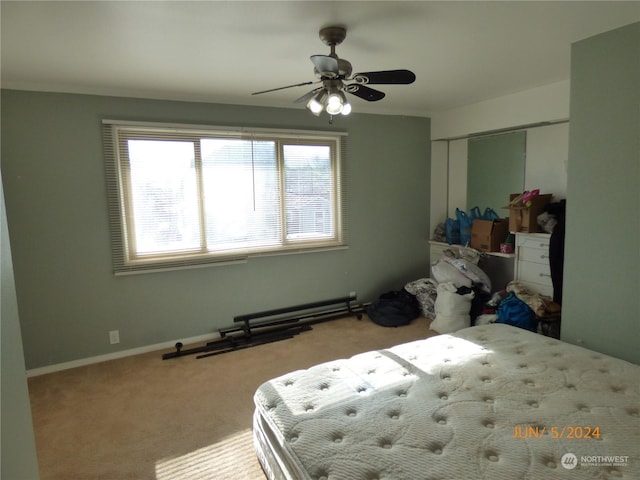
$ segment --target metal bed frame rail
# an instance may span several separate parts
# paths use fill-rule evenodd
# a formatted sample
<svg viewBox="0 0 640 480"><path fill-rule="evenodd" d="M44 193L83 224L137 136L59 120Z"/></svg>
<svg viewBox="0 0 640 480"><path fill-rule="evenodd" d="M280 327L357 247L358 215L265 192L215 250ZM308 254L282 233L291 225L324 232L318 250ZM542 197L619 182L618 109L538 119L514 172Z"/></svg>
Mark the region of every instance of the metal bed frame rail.
<svg viewBox="0 0 640 480"><path fill-rule="evenodd" d="M182 342L177 342L175 346L176 350L162 355L162 360L195 354L197 359L203 358L241 349L292 338L299 333L310 330L312 324L349 315L355 315L360 320L365 307L361 304L351 305L357 299L356 295L336 298L235 316L233 320L235 325L218 330L220 338L207 343L203 346L184 349Z"/></svg>

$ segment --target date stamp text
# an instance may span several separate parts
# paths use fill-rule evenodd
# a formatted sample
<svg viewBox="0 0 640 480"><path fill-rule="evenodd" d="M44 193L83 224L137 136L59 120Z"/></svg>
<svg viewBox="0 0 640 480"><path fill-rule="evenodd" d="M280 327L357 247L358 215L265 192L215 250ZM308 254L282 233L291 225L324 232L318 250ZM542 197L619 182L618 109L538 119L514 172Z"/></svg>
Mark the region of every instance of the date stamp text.
<svg viewBox="0 0 640 480"><path fill-rule="evenodd" d="M601 436L600 426L578 426L568 425L562 426L516 425L513 432L513 438L518 439L524 439L541 438L546 435L550 438L555 440L566 439L599 439Z"/></svg>

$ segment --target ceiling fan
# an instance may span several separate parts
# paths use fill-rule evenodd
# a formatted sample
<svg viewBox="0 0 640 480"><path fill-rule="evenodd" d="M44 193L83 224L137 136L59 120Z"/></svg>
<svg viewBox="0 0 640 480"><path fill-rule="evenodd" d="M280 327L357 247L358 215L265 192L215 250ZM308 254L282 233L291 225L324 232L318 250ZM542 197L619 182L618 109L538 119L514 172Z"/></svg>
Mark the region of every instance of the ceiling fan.
<svg viewBox="0 0 640 480"><path fill-rule="evenodd" d="M337 56L335 49L346 37L346 28L339 26L330 26L321 29L319 33L320 39L332 49L329 55L312 55L310 58L314 66L314 73L320 79L315 82L311 81L251 93L255 95L300 86L322 83L322 85L297 98L294 103L306 103L307 108L316 116L325 111L331 116L339 114L348 115L351 111L351 106L346 97L345 92L352 94L367 101L379 101L386 95L382 92L366 85L385 84L412 84L416 78L414 73L406 69L377 71L352 74L352 66L350 62Z"/></svg>

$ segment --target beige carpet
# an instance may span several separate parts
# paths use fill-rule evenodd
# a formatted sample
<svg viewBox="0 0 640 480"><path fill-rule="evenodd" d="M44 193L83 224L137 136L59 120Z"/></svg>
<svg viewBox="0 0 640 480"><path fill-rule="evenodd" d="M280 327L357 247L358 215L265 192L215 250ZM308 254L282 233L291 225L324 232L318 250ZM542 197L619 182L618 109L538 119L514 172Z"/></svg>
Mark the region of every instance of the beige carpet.
<svg viewBox="0 0 640 480"><path fill-rule="evenodd" d="M265 478L253 450L251 431L254 391L264 381L288 372L326 361L433 335L426 319L420 318L407 327L386 328L375 325L366 316L361 320L346 318L315 324L312 330L287 340L197 360L194 355L162 361L160 352L145 354L36 377L29 379L29 385L41 480L256 480Z"/></svg>

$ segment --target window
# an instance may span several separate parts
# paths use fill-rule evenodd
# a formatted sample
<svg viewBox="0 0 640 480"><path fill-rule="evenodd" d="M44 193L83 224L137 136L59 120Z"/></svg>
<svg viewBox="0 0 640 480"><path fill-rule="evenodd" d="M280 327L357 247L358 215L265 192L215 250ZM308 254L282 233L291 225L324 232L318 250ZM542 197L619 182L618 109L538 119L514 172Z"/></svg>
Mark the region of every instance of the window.
<svg viewBox="0 0 640 480"><path fill-rule="evenodd" d="M296 252L345 246L342 179L340 166L345 144L345 135L332 133L211 128L199 126L144 124L103 121L115 273L122 273L153 270L241 260L256 254Z"/></svg>

